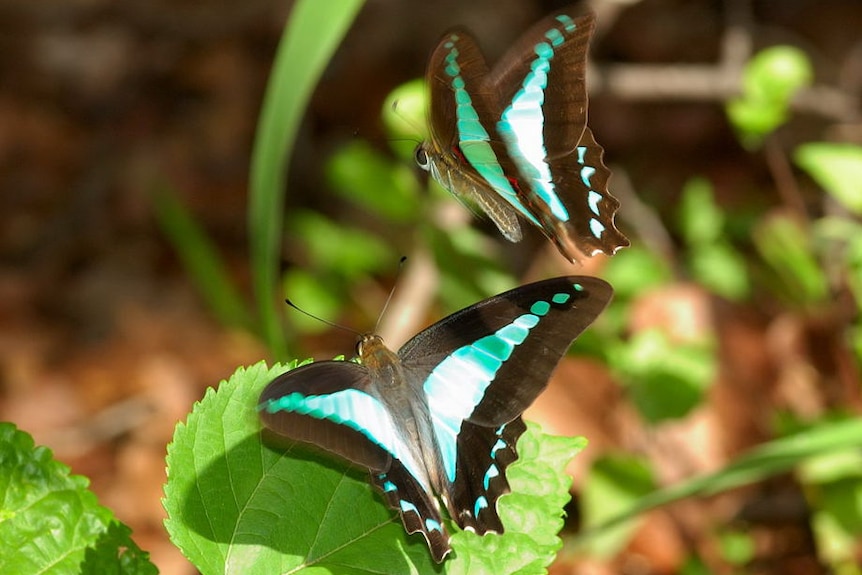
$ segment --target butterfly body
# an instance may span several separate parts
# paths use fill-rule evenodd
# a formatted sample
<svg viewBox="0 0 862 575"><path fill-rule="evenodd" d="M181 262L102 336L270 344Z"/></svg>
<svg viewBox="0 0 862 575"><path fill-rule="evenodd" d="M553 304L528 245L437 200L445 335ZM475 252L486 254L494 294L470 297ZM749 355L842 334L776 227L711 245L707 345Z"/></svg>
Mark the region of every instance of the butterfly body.
<svg viewBox="0 0 862 575"><path fill-rule="evenodd" d="M389 505L398 510L408 533L421 532L438 563L451 549L438 497L443 500L449 516L461 527L481 534L504 531L495 507L499 497L510 490L504 471L518 456L514 445L525 428L520 416L547 384L548 377L575 337L593 321L611 298L611 287L600 279L583 277L563 277L524 286L478 303L444 319L416 335L396 353L388 349L378 335L363 335L358 348L360 363L345 361L315 362L287 372L270 383L261 395L259 410L263 425L280 435L316 445L369 469L372 483L378 487Z"/></svg>
<svg viewBox="0 0 862 575"><path fill-rule="evenodd" d="M586 125L587 107L585 72L587 45L594 26L594 16L590 14L574 18L563 12L544 19L527 33L493 69L489 69L475 39L463 29L446 34L432 54L426 78L430 90L429 139L417 148L416 161L446 189L483 209L506 238L515 242L522 238L519 217L540 229L571 262L580 254L591 255L601 252L611 255L629 243L612 222L620 203L606 190L610 172L601 160L603 151Z"/></svg>

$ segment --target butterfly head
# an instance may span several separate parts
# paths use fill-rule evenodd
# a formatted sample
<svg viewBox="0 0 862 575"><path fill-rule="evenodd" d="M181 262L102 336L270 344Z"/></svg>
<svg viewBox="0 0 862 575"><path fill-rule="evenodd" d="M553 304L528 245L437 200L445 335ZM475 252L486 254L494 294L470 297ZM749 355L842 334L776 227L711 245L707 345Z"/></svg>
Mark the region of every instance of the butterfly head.
<svg viewBox="0 0 862 575"><path fill-rule="evenodd" d="M373 333L367 333L360 336L356 344L356 355L361 358L364 358L375 354L376 350L383 349L387 349L381 336Z"/></svg>
<svg viewBox="0 0 862 575"><path fill-rule="evenodd" d="M414 158L418 166L422 169L426 171L430 171L431 167L431 160L429 155L426 149L426 143L421 143L417 145L414 151Z"/></svg>
<svg viewBox="0 0 862 575"><path fill-rule="evenodd" d="M459 158L455 155L444 154L434 145L433 141L429 140L418 145L414 152L414 160L419 167L430 174L433 179L446 189L458 196L457 191L460 187L459 182L465 178L465 173L460 170Z"/></svg>

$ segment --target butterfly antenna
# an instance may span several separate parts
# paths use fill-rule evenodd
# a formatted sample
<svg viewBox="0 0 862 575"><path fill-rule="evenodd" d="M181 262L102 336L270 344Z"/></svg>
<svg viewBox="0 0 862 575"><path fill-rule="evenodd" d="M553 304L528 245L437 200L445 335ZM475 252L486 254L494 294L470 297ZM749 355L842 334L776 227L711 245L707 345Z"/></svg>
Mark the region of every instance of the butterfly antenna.
<svg viewBox="0 0 862 575"><path fill-rule="evenodd" d="M402 256L399 261L398 269L395 281L391 290L390 291L386 301L376 323L374 333L378 333L380 323L385 314L392 299L398 284L398 280L403 270L404 264L407 258L406 256Z"/></svg>
<svg viewBox="0 0 862 575"><path fill-rule="evenodd" d="M407 137L401 138L386 138L386 141L391 143L394 142L411 142L417 146L422 143L422 139Z"/></svg>
<svg viewBox="0 0 862 575"><path fill-rule="evenodd" d="M307 316L332 327L343 330L361 337L363 334L355 330L339 324L330 321L315 315L299 307L288 298L285 299L285 303L294 309Z"/></svg>

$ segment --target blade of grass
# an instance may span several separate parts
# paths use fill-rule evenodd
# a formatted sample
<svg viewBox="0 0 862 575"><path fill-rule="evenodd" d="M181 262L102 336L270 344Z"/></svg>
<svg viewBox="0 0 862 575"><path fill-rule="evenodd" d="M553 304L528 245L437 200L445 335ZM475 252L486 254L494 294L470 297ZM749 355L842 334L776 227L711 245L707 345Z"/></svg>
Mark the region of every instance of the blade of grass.
<svg viewBox="0 0 862 575"><path fill-rule="evenodd" d="M740 486L753 483L790 470L809 457L849 449L858 449L862 444L862 420L847 420L838 422L823 423L802 432L766 443L752 450L718 472L699 476L685 482L656 491L642 498L628 509L612 518L582 532L576 538L576 542L582 542L639 514L690 496L708 496Z"/></svg>
<svg viewBox="0 0 862 575"><path fill-rule="evenodd" d="M298 0L295 4L279 45L259 119L251 164L249 211L250 247L254 288L264 338L275 358L286 358L286 344L280 319L280 298L276 297L279 249L283 223L283 209L287 163L291 155L297 131L313 89L364 0Z"/></svg>
<svg viewBox="0 0 862 575"><path fill-rule="evenodd" d="M161 187L152 194L152 201L158 225L171 243L189 275L207 304L222 324L235 327L250 328L251 324L249 313L242 298L235 288L219 254L208 237L177 198L176 193L168 187Z"/></svg>

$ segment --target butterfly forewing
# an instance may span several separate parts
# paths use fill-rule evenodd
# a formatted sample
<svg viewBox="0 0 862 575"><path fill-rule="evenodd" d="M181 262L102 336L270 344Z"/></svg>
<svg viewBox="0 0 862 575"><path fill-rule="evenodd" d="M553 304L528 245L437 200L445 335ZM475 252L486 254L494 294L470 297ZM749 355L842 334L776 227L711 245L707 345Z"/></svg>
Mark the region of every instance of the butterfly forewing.
<svg viewBox="0 0 862 575"><path fill-rule="evenodd" d="M438 182L457 196L464 197L478 205L494 222L506 238L518 242L522 236L515 213L538 225L532 215L517 199L517 187L512 183L513 172L508 160L504 143L497 137L495 129L494 94L486 91L487 65L479 47L472 35L463 30L455 30L444 36L431 56L427 76L430 93L430 140L423 145L428 159L427 167Z"/></svg>
<svg viewBox="0 0 862 575"><path fill-rule="evenodd" d="M504 468L516 458L515 443L524 429L519 417L546 386L551 373L572 342L604 309L613 294L610 286L600 279L574 276L547 280L514 289L457 312L418 334L398 351L412 382L420 382L425 395L437 445L440 470L434 475L445 478L436 490L445 497L450 513L462 528L471 528L480 533L502 530L496 510L496 500L509 490Z"/></svg>
<svg viewBox="0 0 862 575"><path fill-rule="evenodd" d="M547 158L552 159L571 155L581 138L587 119L586 60L589 41L595 26L595 16L590 13L574 18L562 12L545 19L535 25L512 46L485 79L488 87L483 90L495 95L497 101L495 107L502 115L529 83L530 79L537 76L534 67L541 67L546 75L541 97L541 106L532 110L538 122L537 129L542 130L543 144ZM538 52L548 55L545 59ZM544 50L536 47L544 45Z"/></svg>
<svg viewBox="0 0 862 575"><path fill-rule="evenodd" d="M261 421L269 429L282 436L315 445L371 470L384 471L390 467L391 453L368 437L371 432L362 433L363 418L367 418L364 427L380 426L382 420L387 427L386 419L376 420L385 410L382 403L374 398L370 374L366 368L355 363L342 361L323 361L308 364L282 374L268 385L261 396L259 409ZM332 416L340 410L345 413L357 413L351 426L337 423ZM365 406L365 410L357 410L358 400ZM388 430L381 433L391 435L394 431Z"/></svg>
<svg viewBox="0 0 862 575"><path fill-rule="evenodd" d="M601 279L583 276L568 276L528 284L485 300L451 315L412 338L398 352L404 364L428 372L424 386L433 412L435 399L445 397L449 403L461 400L465 401L464 409L470 408L469 421L495 427L512 420L530 405L547 384L549 376L572 342L604 310L612 295L612 288ZM479 402L469 406L470 400L478 396ZM478 367L469 370L470 364Z"/></svg>
<svg viewBox="0 0 862 575"><path fill-rule="evenodd" d="M474 134L480 131L467 120L461 127L451 120L459 117L458 111L460 107L467 115L472 110L477 116L488 117L487 97L480 95L482 81L488 73L488 68L478 46L470 33L462 29L457 29L449 32L440 42L437 48L432 54L428 67L426 81L431 95L430 120L429 128L435 142L439 143L442 150L452 153L460 141L459 130L464 135ZM460 102L451 96L459 81L464 85L457 88L462 98ZM489 127L481 126L486 132Z"/></svg>

